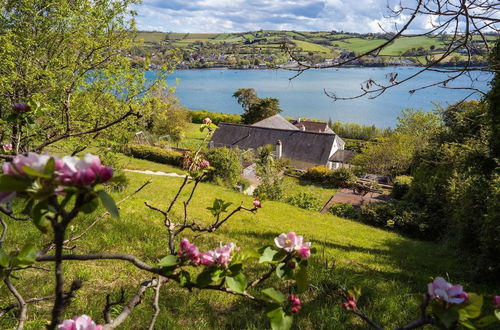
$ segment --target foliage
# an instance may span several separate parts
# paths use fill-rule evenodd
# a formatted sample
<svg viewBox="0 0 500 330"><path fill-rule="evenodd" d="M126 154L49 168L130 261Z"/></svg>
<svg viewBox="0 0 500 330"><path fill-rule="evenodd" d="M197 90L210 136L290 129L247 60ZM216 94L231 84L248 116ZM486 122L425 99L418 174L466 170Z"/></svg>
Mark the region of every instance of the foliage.
<svg viewBox="0 0 500 330"><path fill-rule="evenodd" d="M0 108L4 109L0 114L0 139L10 141L16 151L42 150L47 146L69 137L81 139L83 144L89 144L100 138L106 138L123 143L130 137L129 132L144 124L136 118L141 114L146 119L147 115L142 106L142 100L149 94L151 86L162 85L171 65L175 60L174 56L146 80L146 73L142 67L132 69L130 59L127 54L131 47L135 29L134 14L129 7L139 2L134 0L102 1L83 0L71 1L64 0L41 4L36 0L2 1L0 13L0 73ZM16 117L16 110L11 106L19 101L33 105L20 122Z"/></svg>
<svg viewBox="0 0 500 330"><path fill-rule="evenodd" d="M344 203L334 203L329 210L330 213L339 217L350 219L357 219L358 217L358 213L356 209L352 204Z"/></svg>
<svg viewBox="0 0 500 330"><path fill-rule="evenodd" d="M286 162L281 162L281 160L275 161L272 153L273 149L272 145L267 145L258 148L256 159L256 170L258 177L259 175L260 183L254 192L254 196L258 196L262 200L269 199L278 201L283 200L285 191L285 185L283 176L284 168L287 164Z"/></svg>
<svg viewBox="0 0 500 330"><path fill-rule="evenodd" d="M237 124L242 123L242 119L240 115L236 114L230 114L215 112L211 112L204 110L187 110L191 118L191 122L194 123L201 124L205 118L209 117L213 123L218 125L220 122L227 123L235 123Z"/></svg>
<svg viewBox="0 0 500 330"><path fill-rule="evenodd" d="M401 200L408 191L409 191L411 182L413 178L410 176L398 176L394 179L393 186L391 193L391 196L396 199Z"/></svg>
<svg viewBox="0 0 500 330"><path fill-rule="evenodd" d="M282 112L282 111L279 107L279 100L275 98L265 97L267 98L259 98L256 93L254 89L250 88L245 88L241 89L238 89L233 95L237 100L239 104L243 107L244 112L242 116L243 122L246 124L252 124Z"/></svg>
<svg viewBox="0 0 500 330"><path fill-rule="evenodd" d="M298 207L304 209L313 211L317 211L321 208L321 203L318 197L315 195L311 193L304 192L301 192L297 193L287 197L287 203Z"/></svg>
<svg viewBox="0 0 500 330"><path fill-rule="evenodd" d="M333 121L329 120L328 124L331 129L337 134L343 138L350 139L354 139L366 141L370 141L374 140L379 137L386 135L391 130L387 129L382 129L378 128L373 125L372 126L366 125L362 125L355 123L331 122Z"/></svg>
<svg viewBox="0 0 500 330"><path fill-rule="evenodd" d="M242 192L246 190L251 186L251 182L248 179L241 177L236 181L236 186L240 188Z"/></svg>
<svg viewBox="0 0 500 330"><path fill-rule="evenodd" d="M302 176L301 178L308 181L319 183L323 185L330 186L337 188L346 188L350 187L355 180L355 177L351 170L345 168L341 168L336 170L331 170L324 166L317 166L308 169Z"/></svg>
<svg viewBox="0 0 500 330"><path fill-rule="evenodd" d="M413 163L415 156L426 148L429 144L431 139L442 130L440 117L433 113L426 113L421 110L405 109L398 118L398 123L393 133L379 139L377 144L369 144L362 148L362 152L355 156L353 163L357 165L362 173L370 173L393 177L407 173Z"/></svg>
<svg viewBox="0 0 500 330"><path fill-rule="evenodd" d="M144 106L151 115L148 119L147 127L150 131L161 139L166 139L167 141L176 143L182 140L185 136L187 126L189 122L189 115L186 109L181 105L176 97L172 94L158 89L156 92L147 98Z"/></svg>
<svg viewBox="0 0 500 330"><path fill-rule="evenodd" d="M151 161L164 164L168 164L176 166L181 166L182 162L182 154L176 151L165 149L143 144L129 144L123 147L123 153L132 157Z"/></svg>
<svg viewBox="0 0 500 330"><path fill-rule="evenodd" d="M213 170L208 173L207 176L210 181L220 181L222 184L233 187L240 175L242 170L240 162L237 155L231 149L224 147L220 147L218 148L211 148L206 152L204 157L208 160L213 168Z"/></svg>

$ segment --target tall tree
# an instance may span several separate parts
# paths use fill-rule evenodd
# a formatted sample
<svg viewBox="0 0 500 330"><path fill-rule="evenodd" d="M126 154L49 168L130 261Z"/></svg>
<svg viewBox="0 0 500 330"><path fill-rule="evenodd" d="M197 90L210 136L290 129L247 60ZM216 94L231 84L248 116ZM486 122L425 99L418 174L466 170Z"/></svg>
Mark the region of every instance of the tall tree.
<svg viewBox="0 0 500 330"><path fill-rule="evenodd" d="M277 114L281 113L282 111L279 106L279 100L275 98L259 98L256 93L254 89L238 89L233 95L233 97L237 98L238 103L243 106L244 112L242 116L244 124L252 124L259 121Z"/></svg>
<svg viewBox="0 0 500 330"><path fill-rule="evenodd" d="M128 119L141 116L142 100L153 86L163 83L169 63L146 79L144 68L132 68L128 55L135 36L134 12L129 8L139 0L0 0L0 131L4 132L2 139L12 142L16 151L42 150L52 144L68 138L87 138L89 142L97 137L112 133L109 129L115 127L133 127L137 121ZM31 101L31 108L11 108L14 103Z"/></svg>

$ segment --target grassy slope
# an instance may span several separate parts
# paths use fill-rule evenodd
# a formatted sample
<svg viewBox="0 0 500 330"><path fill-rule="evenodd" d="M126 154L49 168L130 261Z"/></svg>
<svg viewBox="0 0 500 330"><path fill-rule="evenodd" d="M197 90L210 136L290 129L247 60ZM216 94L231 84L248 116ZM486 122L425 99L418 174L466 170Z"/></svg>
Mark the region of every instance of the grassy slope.
<svg viewBox="0 0 500 330"><path fill-rule="evenodd" d="M197 242L203 248L212 247L220 242L233 241L243 247L253 248L272 243L273 237L282 232L296 231L312 241L320 253L311 259L312 283L310 290L301 296L305 306L296 320L301 328L326 328L330 329L363 328L358 321L344 314L331 294L338 285L351 287L355 285L365 287L360 303L369 315L378 315L378 321L394 327L399 319L408 319L410 311L417 311L417 303L412 300L412 294L424 290L430 276L443 275L448 272L453 280L464 283L464 265L442 247L436 244L415 241L378 229L328 215L305 211L282 203L266 202L257 215L240 213L213 235L202 235ZM131 184L122 195L132 191L149 178L153 180L152 184L121 206L121 220L106 219L94 227L86 237L77 243L76 253L105 252L130 253L152 264L167 253L165 235L161 217L143 206L145 200L156 206L165 206L180 183L180 179L130 173ZM267 321L258 308L242 299L214 292L197 292L189 296L182 290L170 285L162 288L163 296L157 328L173 328L186 327L191 329L230 328L262 329L267 327ZM102 322L102 306L107 293L117 293L120 287L125 288L128 296L134 291L138 283L150 277L123 262L96 261L87 263L67 262L64 267L68 283L75 278L84 280L84 284L65 316L87 313ZM237 205L241 202L250 205L252 198L227 189L207 184L201 184L190 214L204 223L210 218L206 209L216 196ZM28 240L40 246L49 239L40 235L28 222L9 223L9 234L5 247L8 252ZM19 277L29 281L30 287L17 286L26 297L42 296L51 293L52 273L34 270L19 272ZM150 292L144 304L139 306L130 320L121 329L143 328L151 315ZM41 303L29 306L29 320L26 329L38 329L44 326L50 304ZM92 220L89 216L74 221L73 232L78 233ZM0 328L13 327L15 322L12 314L0 320ZM7 297L5 287L0 287L1 305L13 300ZM178 207L176 214L182 213Z"/></svg>

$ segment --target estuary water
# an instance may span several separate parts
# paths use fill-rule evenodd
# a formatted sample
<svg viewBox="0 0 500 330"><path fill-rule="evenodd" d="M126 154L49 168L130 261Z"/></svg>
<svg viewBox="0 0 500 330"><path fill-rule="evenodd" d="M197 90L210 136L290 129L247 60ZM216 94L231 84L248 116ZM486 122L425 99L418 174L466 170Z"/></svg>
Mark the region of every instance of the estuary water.
<svg viewBox="0 0 500 330"><path fill-rule="evenodd" d="M429 112L435 109L435 103L445 106L461 100L470 94L471 90L449 89L434 87L411 94L407 90L435 82L446 76L442 73L426 72L404 84L390 89L375 99L362 98L344 101L334 101L324 94L324 90L334 92L340 96L353 96L360 93L360 84L370 78L385 81L388 74L397 72L399 81L421 69L413 67L385 67L383 68L353 68L309 70L292 80L288 79L294 76L294 72L286 70L237 70L221 69L177 70L167 80L172 87L177 83L176 93L182 104L189 109L203 109L219 112L241 114L243 110L232 95L238 88L255 88L259 97L274 97L279 99L284 116L308 118L346 122L353 122L366 125L374 125L382 128L395 126L397 117L401 110L407 108L422 109ZM487 91L491 75L483 74L476 77L474 87ZM471 79L462 76L457 82L449 85L451 87L471 86ZM476 95L471 98L480 97Z"/></svg>

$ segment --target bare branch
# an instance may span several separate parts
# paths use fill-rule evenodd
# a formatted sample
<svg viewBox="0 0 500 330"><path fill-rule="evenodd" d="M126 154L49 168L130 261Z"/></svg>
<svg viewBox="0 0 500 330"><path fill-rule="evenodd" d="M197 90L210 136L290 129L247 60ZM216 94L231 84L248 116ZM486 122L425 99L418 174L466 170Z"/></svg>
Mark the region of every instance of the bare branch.
<svg viewBox="0 0 500 330"><path fill-rule="evenodd" d="M19 292L16 289L13 285L10 280L10 272L9 272L5 275L4 282L9 290L14 296L18 302L18 306L20 307L20 312L18 318L18 323L17 330L19 330L23 329L27 316L27 311L26 302Z"/></svg>

